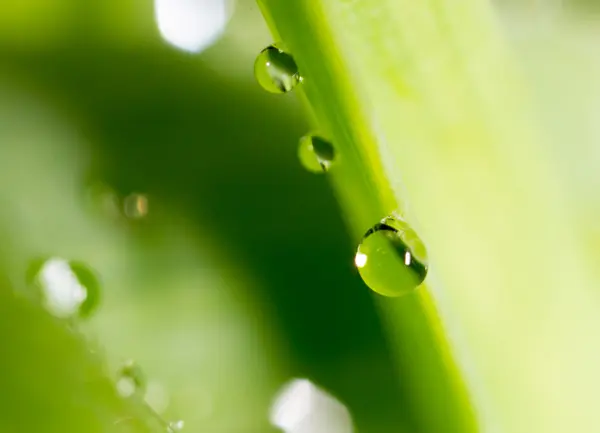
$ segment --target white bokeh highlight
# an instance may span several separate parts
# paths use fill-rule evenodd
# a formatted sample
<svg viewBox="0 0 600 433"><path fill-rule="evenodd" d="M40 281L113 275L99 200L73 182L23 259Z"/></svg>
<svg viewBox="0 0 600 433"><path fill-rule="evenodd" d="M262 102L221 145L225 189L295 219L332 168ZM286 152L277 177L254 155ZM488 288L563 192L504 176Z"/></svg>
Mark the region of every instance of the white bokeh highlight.
<svg viewBox="0 0 600 433"><path fill-rule="evenodd" d="M116 384L116 388L118 393L120 397L126 398L130 397L134 394L136 390L136 386L135 382L132 378L128 377L122 377L117 380Z"/></svg>
<svg viewBox="0 0 600 433"><path fill-rule="evenodd" d="M79 282L67 261L59 258L51 258L45 262L40 270L38 278L43 292L44 302L48 310L54 315L58 317L65 318L69 317L76 313L80 306L85 300L87 296L87 290Z"/></svg>
<svg viewBox="0 0 600 433"><path fill-rule="evenodd" d="M352 433L353 429L350 413L344 405L335 398L305 379L295 379L284 385L274 400L270 414L270 422L275 426L281 429L286 433Z"/></svg>
<svg viewBox="0 0 600 433"><path fill-rule="evenodd" d="M361 268L365 266L367 262L368 258L364 253L357 252L355 256L355 265L359 268Z"/></svg>
<svg viewBox="0 0 600 433"><path fill-rule="evenodd" d="M144 396L145 401L156 413L161 414L166 410L169 404L170 399L167 391L163 385L159 382L154 380L149 382L146 388L146 392Z"/></svg>
<svg viewBox="0 0 600 433"><path fill-rule="evenodd" d="M232 0L155 0L155 17L161 36L170 44L182 50L195 53L201 52L218 40L224 31L231 15L232 9Z"/></svg>

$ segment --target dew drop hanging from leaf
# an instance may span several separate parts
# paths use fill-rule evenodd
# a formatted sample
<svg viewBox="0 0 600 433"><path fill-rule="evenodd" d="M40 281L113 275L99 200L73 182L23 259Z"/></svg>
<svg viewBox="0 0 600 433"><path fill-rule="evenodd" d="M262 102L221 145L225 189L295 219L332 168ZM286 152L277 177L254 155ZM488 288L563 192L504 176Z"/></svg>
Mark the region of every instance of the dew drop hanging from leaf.
<svg viewBox="0 0 600 433"><path fill-rule="evenodd" d="M274 45L270 45L259 53L255 62L254 69L255 76L259 84L266 90L272 93L285 93L291 91L301 80L296 63L291 55L278 48Z"/></svg>
<svg viewBox="0 0 600 433"><path fill-rule="evenodd" d="M327 172L330 168L335 158L335 150L333 146L330 142L319 136L315 135L306 135L300 139L298 153L300 161L307 170L316 173L320 173Z"/></svg>
<svg viewBox="0 0 600 433"><path fill-rule="evenodd" d="M367 231L358 247L355 259L355 263L364 282L374 291L382 295L391 297L400 296L414 291L424 280L428 272L427 254L424 244L413 229L406 223L398 218L387 217Z"/></svg>

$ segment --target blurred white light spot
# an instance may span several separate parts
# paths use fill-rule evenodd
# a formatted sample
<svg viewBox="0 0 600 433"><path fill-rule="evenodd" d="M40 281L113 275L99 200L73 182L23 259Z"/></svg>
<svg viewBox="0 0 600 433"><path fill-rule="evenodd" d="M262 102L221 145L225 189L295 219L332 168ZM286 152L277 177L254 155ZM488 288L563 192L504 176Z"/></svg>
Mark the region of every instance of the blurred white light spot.
<svg viewBox="0 0 600 433"><path fill-rule="evenodd" d="M42 288L46 308L53 314L58 317L64 318L72 316L78 309L85 300L87 296L87 290L79 282L67 261L59 258L52 258L45 262L41 269L38 277Z"/></svg>
<svg viewBox="0 0 600 433"><path fill-rule="evenodd" d="M168 406L169 402L169 397L165 389L162 384L156 381L150 381L147 386L146 391L144 398L146 402L155 412L160 414L164 412Z"/></svg>
<svg viewBox="0 0 600 433"><path fill-rule="evenodd" d="M285 385L276 397L271 409L270 418L271 423L286 433L351 433L353 429L350 415L345 406L332 396L317 387L307 379L296 379Z"/></svg>
<svg viewBox="0 0 600 433"><path fill-rule="evenodd" d="M405 265L408 266L411 264L411 253L407 251L405 254L404 261Z"/></svg>
<svg viewBox="0 0 600 433"><path fill-rule="evenodd" d="M357 253L355 257L355 263L357 267L361 268L365 266L367 262L367 255L362 253Z"/></svg>
<svg viewBox="0 0 600 433"><path fill-rule="evenodd" d="M160 33L167 42L182 50L192 52L199 52L211 45L221 36L231 15L231 0L155 0L155 16Z"/></svg>
<svg viewBox="0 0 600 433"><path fill-rule="evenodd" d="M134 394L136 390L136 386L135 382L132 378L128 377L121 377L116 384L117 391L119 395L124 398L128 398Z"/></svg>
<svg viewBox="0 0 600 433"><path fill-rule="evenodd" d="M311 400L316 390L313 384L307 380L294 380L281 391L272 408L271 415L271 423L280 428L286 431L290 430L309 415L311 408Z"/></svg>
<svg viewBox="0 0 600 433"><path fill-rule="evenodd" d="M179 421L170 422L168 428L168 433L174 433L183 430L185 424L183 420L177 420Z"/></svg>

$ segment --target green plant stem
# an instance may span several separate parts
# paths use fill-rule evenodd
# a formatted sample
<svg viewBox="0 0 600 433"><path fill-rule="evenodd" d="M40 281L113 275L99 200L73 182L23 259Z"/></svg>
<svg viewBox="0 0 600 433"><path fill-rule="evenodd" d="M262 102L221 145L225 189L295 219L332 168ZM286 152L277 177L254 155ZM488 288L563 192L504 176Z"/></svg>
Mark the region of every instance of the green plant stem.
<svg viewBox="0 0 600 433"><path fill-rule="evenodd" d="M413 100L419 97L400 80L408 60L400 59L400 68L386 59L378 58L382 49L398 41L397 34L375 34L396 23L386 12L393 2L378 2L378 7L362 2L261 0L260 5L276 39L282 41L293 53L304 77L303 94L314 116L316 127L333 140L338 151L338 163L330 173L349 228L357 243L368 228L385 216L402 210L398 197L399 183L391 178L385 149L374 108L366 98L379 95L381 91L392 92L392 97ZM423 287L413 295L398 299L384 299L380 304L386 320L390 321L391 336L398 363L401 385L408 396L412 407L401 409L407 412L409 428L419 431L477 431L476 422L462 378L452 358L434 305L427 288ZM366 77L357 76L357 70L347 64L360 54L346 55L357 47L364 50L362 60L368 65ZM379 79L382 72L385 76L387 89ZM371 92L369 82L374 80L376 89ZM375 69L373 77L369 75L371 65ZM415 10L426 6L410 6Z"/></svg>
<svg viewBox="0 0 600 433"><path fill-rule="evenodd" d="M413 399L409 409L416 431L468 432L493 426L501 431L530 431L559 432L595 428L591 395L600 382L593 366L600 359L600 348L588 330L598 328L598 301L593 295L594 283L582 267L581 253L571 234L573 217L551 158L528 107L526 94L488 2L440 0L418 2L407 0L258 0L275 38L282 41L294 56L304 78L302 90L319 129L333 141L340 154L339 164L329 172L350 230L356 242L370 225L399 208L425 241L431 256L430 288L422 287L415 295L397 300L381 299L380 303L398 359L401 380ZM471 401L477 408L477 422L471 409ZM435 309L442 311L443 321L439 320ZM410 205L401 206L399 196Z"/></svg>

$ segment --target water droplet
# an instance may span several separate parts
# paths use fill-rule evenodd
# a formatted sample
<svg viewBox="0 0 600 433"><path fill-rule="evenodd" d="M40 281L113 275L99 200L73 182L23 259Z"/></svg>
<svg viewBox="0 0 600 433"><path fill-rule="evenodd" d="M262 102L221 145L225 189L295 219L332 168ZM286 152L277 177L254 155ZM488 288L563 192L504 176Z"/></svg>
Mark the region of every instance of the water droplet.
<svg viewBox="0 0 600 433"><path fill-rule="evenodd" d="M179 432L183 430L185 424L183 420L179 420L177 421L173 421L169 423L167 429L167 433L174 433Z"/></svg>
<svg viewBox="0 0 600 433"><path fill-rule="evenodd" d="M127 196L124 200L124 213L128 218L135 219L140 219L146 216L148 212L148 198L145 194L134 193Z"/></svg>
<svg viewBox="0 0 600 433"><path fill-rule="evenodd" d="M301 80L296 63L291 55L278 48L274 45L271 45L261 51L255 62L254 68L255 76L259 84L266 90L273 93L283 93L288 92L294 88Z"/></svg>
<svg viewBox="0 0 600 433"><path fill-rule="evenodd" d="M353 429L351 416L345 405L336 398L306 379L294 379L283 386L276 396L271 407L269 417L271 423L286 433L297 432L326 433L352 433Z"/></svg>
<svg viewBox="0 0 600 433"><path fill-rule="evenodd" d="M358 248L355 258L355 263L364 282L373 290L381 295L393 297L409 293L418 287L424 280L428 271L427 254L424 244L412 228L401 219L393 217L386 217L381 222L374 225L364 236Z"/></svg>
<svg viewBox="0 0 600 433"><path fill-rule="evenodd" d="M70 318L74 317L83 318L89 317L99 304L100 296L100 286L96 274L86 264L76 261L70 261L55 257L47 259L36 259L31 262L26 272L26 279L29 285L36 287L36 295L50 313L60 318Z"/></svg>
<svg viewBox="0 0 600 433"><path fill-rule="evenodd" d="M335 157L335 150L332 144L328 141L316 135L306 135L300 139L298 152L299 158L303 166L311 172L320 173L328 171Z"/></svg>
<svg viewBox="0 0 600 433"><path fill-rule="evenodd" d="M129 359L123 366L119 372L116 384L117 391L121 397L126 398L136 395L142 396L145 394L146 386L146 382L144 374L141 368L133 361Z"/></svg>

